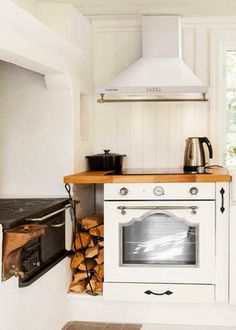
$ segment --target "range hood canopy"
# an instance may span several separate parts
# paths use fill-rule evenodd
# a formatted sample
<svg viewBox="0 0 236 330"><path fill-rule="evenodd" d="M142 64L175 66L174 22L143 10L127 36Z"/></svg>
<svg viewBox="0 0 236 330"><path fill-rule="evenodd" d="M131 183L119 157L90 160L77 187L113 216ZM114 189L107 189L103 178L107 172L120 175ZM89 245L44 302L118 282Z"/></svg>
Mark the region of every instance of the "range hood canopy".
<svg viewBox="0 0 236 330"><path fill-rule="evenodd" d="M144 16L142 19L142 57L136 62L115 77L107 84L96 89L97 93L102 97L97 101L100 103L108 102L163 101L207 101L208 98L209 88L202 83L184 62L181 58L181 36L180 17L176 16Z"/></svg>

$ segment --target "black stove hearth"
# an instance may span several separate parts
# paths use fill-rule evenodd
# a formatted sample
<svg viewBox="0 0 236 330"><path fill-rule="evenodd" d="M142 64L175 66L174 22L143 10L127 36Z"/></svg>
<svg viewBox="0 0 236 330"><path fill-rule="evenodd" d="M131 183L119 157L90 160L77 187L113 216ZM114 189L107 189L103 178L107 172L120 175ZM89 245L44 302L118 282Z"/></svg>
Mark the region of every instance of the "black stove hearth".
<svg viewBox="0 0 236 330"><path fill-rule="evenodd" d="M65 206L68 202L68 198L53 198L55 199L49 198L0 198L0 223L3 227L3 229L9 229L14 227L25 223L25 219L33 216L35 217L39 217L44 214L52 212Z"/></svg>
<svg viewBox="0 0 236 330"><path fill-rule="evenodd" d="M3 281L14 275L19 277L19 287L27 286L36 280L64 258L67 254L65 247L65 209L71 206L67 198L12 198L8 199L0 199L0 223L3 228Z"/></svg>

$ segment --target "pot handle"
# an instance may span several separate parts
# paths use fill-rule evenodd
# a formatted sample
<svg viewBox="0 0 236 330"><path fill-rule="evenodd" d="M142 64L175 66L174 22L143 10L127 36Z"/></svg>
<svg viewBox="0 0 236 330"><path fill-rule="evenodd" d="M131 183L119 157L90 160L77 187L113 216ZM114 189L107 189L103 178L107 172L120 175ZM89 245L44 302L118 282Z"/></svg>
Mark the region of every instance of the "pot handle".
<svg viewBox="0 0 236 330"><path fill-rule="evenodd" d="M110 150L109 149L105 149L103 150L105 155L109 154Z"/></svg>

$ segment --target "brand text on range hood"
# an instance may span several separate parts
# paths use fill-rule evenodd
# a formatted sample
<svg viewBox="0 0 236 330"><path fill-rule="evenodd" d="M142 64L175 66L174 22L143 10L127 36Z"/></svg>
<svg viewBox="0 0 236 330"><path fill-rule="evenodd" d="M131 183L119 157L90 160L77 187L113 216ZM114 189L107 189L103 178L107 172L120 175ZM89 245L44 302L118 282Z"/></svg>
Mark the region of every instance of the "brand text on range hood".
<svg viewBox="0 0 236 330"><path fill-rule="evenodd" d="M142 19L142 57L136 62L115 77L107 84L100 87L96 90L101 97L98 101L99 103L108 102L166 101L207 101L209 89L196 76L184 62L181 57L181 37L180 18L176 16L144 16Z"/></svg>

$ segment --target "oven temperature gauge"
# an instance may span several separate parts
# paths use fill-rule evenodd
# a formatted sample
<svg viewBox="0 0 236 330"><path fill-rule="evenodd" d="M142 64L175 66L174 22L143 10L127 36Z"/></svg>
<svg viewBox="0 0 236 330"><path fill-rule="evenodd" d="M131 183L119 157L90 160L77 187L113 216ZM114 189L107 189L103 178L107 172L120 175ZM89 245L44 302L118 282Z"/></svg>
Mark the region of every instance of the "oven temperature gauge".
<svg viewBox="0 0 236 330"><path fill-rule="evenodd" d="M153 189L153 193L157 196L161 196L164 195L164 188L161 186L157 186Z"/></svg>

